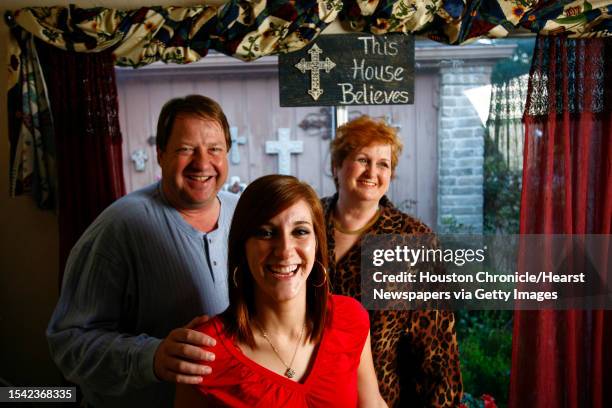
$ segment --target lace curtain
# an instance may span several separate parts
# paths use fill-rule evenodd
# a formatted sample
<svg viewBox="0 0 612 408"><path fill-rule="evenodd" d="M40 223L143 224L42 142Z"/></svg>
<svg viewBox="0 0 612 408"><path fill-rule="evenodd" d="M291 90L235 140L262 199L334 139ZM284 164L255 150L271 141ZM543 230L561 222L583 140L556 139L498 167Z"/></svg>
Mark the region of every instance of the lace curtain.
<svg viewBox="0 0 612 408"><path fill-rule="evenodd" d="M489 234L518 234L524 132L522 120L527 93L531 55L534 43L532 39L517 40L517 47L512 57L498 62L493 68L491 76L491 99L488 119L485 129L484 186L484 233Z"/></svg>

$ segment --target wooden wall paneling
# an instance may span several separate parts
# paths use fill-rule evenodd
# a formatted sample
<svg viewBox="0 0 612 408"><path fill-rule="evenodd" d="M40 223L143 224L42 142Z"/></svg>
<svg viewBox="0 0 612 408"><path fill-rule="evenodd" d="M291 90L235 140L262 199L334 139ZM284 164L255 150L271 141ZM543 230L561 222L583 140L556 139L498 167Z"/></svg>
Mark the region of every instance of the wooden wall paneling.
<svg viewBox="0 0 612 408"><path fill-rule="evenodd" d="M247 78L246 83L246 91L243 97L245 109L248 108L247 118L248 140L245 150L248 152L249 161L248 174L248 183L249 182L262 175L274 172L272 166L276 164L269 156L265 154L265 140L272 140L273 137L276 138L276 134L272 132L272 127L271 123L273 114L272 107L269 96L269 80L265 79L250 82Z"/></svg>
<svg viewBox="0 0 612 408"><path fill-rule="evenodd" d="M400 125L398 132L400 138L404 146L404 149L401 154L398 161L398 166L396 169L396 176L391 181L389 189L389 196L396 206L404 199L407 188L408 180L410 177L410 172L403 171L404 168L409 165L406 155L406 145L408 142L405 136L406 128L406 119L410 116L409 112L412 110L412 106L406 105L402 105L399 110L393 106L389 105L386 110L375 116L385 119L390 124Z"/></svg>
<svg viewBox="0 0 612 408"><path fill-rule="evenodd" d="M292 113L291 136L292 140L302 141L303 149L302 153L291 155L291 159L292 165L295 169L292 174L311 185L317 192L319 191L318 180L319 165L320 159L318 156L318 141L305 135L303 131L299 126L301 119L305 113L299 108L281 108Z"/></svg>
<svg viewBox="0 0 612 408"><path fill-rule="evenodd" d="M391 185L392 194L394 203L402 210L416 216L416 208L411 205L418 195L416 179L417 177L417 168L423 164L420 161L421 157L417 148L416 139L418 130L416 124L417 99L421 96L415 94L415 105L394 106L389 112L391 122L400 126L399 133L404 147L396 169L396 176Z"/></svg>
<svg viewBox="0 0 612 408"><path fill-rule="evenodd" d="M196 93L196 82L193 76L178 75L176 76L169 76L170 92L170 97L181 97Z"/></svg>
<svg viewBox="0 0 612 408"><path fill-rule="evenodd" d="M237 77L232 77L223 80L223 88L218 101L222 107L228 120L230 127L235 126L238 131L238 136L246 136L246 129L244 115L246 108L246 103L243 97L244 93L244 79ZM232 176L239 176L242 183L249 178L248 171L248 159L244 153L246 145L240 146L236 144L231 149L238 149L240 156L240 164L232 164L229 155L228 158L229 165L228 178L228 183ZM247 143L250 141L247 138Z"/></svg>
<svg viewBox="0 0 612 408"><path fill-rule="evenodd" d="M331 168L331 162L330 147L331 137L330 139L322 140L319 146L319 152L321 159L320 176L321 190L320 192L321 196L328 196L332 195L336 192L336 188L334 184L333 179Z"/></svg>
<svg viewBox="0 0 612 408"><path fill-rule="evenodd" d="M296 156L295 160L297 165L296 176L309 184L320 194L321 190L321 165L322 159L320 155L319 149L321 141L318 136L310 134L305 130L300 128L300 124L309 114L318 112L319 108L304 107L292 109L294 118L292 126L292 139L303 141L304 152ZM291 108L280 108L288 110Z"/></svg>
<svg viewBox="0 0 612 408"><path fill-rule="evenodd" d="M122 136L122 163L126 192L132 191L131 184L131 175L130 162L128 153L130 145L130 139L128 135L126 127L127 119L127 113L128 107L126 101L127 80L118 77L117 80L118 81L117 86L120 129Z"/></svg>
<svg viewBox="0 0 612 408"><path fill-rule="evenodd" d="M150 157L144 172L137 172L131 159L132 153L138 149L143 149L148 153L148 145L147 140L150 130L149 105L142 102L149 98L148 85L147 81L139 79L128 80L128 89L125 94L125 116L127 120L125 124L125 136L129 141L124 155L127 159L127 172L130 176L131 191L150 184L153 178L153 172L149 163L151 159Z"/></svg>
<svg viewBox="0 0 612 408"><path fill-rule="evenodd" d="M221 94L222 96L221 85L222 77L217 75L195 75L191 77L193 82L193 93L202 95L210 98L221 104ZM225 106L222 105L221 107L225 110Z"/></svg>
<svg viewBox="0 0 612 408"><path fill-rule="evenodd" d="M313 152L309 147L307 140L301 136L299 131L297 109L287 108L279 108L279 110L281 117L286 117L290 119L287 127L290 129L291 140L302 141L302 152L292 154L290 159L292 168L291 174L301 179L307 178L312 174L311 171L312 166L307 166L307 162L312 164L316 162L315 156L310 156Z"/></svg>
<svg viewBox="0 0 612 408"><path fill-rule="evenodd" d="M240 154L239 175L241 182L246 183L251 178L249 172L250 169L249 164L252 159L249 154L248 144L252 143L249 126L249 101L243 97L245 96L247 89L247 79L242 78L240 85L239 98L234 97L235 103L239 104L239 111L236 124L234 125L238 127L238 136L246 139L246 143L241 145L239 144L235 147Z"/></svg>
<svg viewBox="0 0 612 408"><path fill-rule="evenodd" d="M332 129L332 125L333 115L335 115L335 107L316 107L311 111L317 116L323 118L321 110L325 109L330 116L326 129L321 128L314 134L318 141L318 145L317 152L319 156L318 179L319 190L317 190L321 197L333 195L336 191L331 172L331 158L329 149L331 140L331 136L335 133L335 129ZM324 134L326 135L327 139L323 138Z"/></svg>
<svg viewBox="0 0 612 408"><path fill-rule="evenodd" d="M282 127L287 127L286 121L281 119L281 116L278 96L277 94L278 80L276 76L266 78L265 83L265 96L268 110L266 123L266 132L259 137L261 137L260 146L263 153L266 166L263 174L276 174L278 171L278 159L276 155L272 155L265 153L265 140L278 140L278 129Z"/></svg>
<svg viewBox="0 0 612 408"><path fill-rule="evenodd" d="M249 183L256 177L252 173L254 163L259 163L261 159L261 155L254 155L254 149L258 148L256 139L253 132L253 120L262 120L253 118L251 114L251 106L249 96L249 84L251 81L247 78L242 78L239 97L233 96L234 102L239 108L239 119L233 126L238 126L238 136L246 138L246 144L236 146L232 148L238 149L240 156L239 173L238 175L243 183ZM260 175L257 172L256 176Z"/></svg>
<svg viewBox="0 0 612 408"><path fill-rule="evenodd" d="M435 228L437 224L438 159L437 118L438 114L437 101L438 74L431 73L415 84L416 91L422 101L417 105L416 126L419 131L416 133L420 164L417 168L418 173L417 182L417 190L419 194L417 206L417 214L431 227Z"/></svg>
<svg viewBox="0 0 612 408"><path fill-rule="evenodd" d="M326 196L335 192L331 175L331 158L329 155L329 148L330 138L333 133L331 126L332 117L331 116L325 130L321 128L321 132L316 137L318 143L317 152L319 156L318 174L319 186L320 186L318 191L321 196ZM328 138L324 140L322 132L326 134ZM330 115L332 115L330 108L326 107ZM314 110L319 113L320 113L321 108Z"/></svg>
<svg viewBox="0 0 612 408"><path fill-rule="evenodd" d="M169 91L168 81L167 78L163 78L157 86L149 86L149 96L148 101L150 116L150 132L148 136L156 137L156 132L157 122L163 106L172 96ZM148 165L152 172L152 177L151 182L154 182L161 178L161 169L157 162L157 151L155 145L148 144L151 153Z"/></svg>

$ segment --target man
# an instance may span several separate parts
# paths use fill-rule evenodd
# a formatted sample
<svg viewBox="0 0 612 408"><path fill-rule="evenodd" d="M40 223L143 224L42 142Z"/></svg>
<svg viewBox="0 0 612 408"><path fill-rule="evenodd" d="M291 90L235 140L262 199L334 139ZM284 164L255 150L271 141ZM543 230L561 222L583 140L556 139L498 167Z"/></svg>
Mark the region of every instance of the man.
<svg viewBox="0 0 612 408"><path fill-rule="evenodd" d="M68 260L60 299L49 324L47 335L52 357L67 379L80 385L87 403L95 407L166 407L172 405L175 382L196 384L210 369L194 362L211 360L215 357L199 347L212 344L214 340L190 329L204 320L200 315L217 315L228 306L227 267L227 237L237 197L220 191L228 172L227 154L231 146L229 127L224 113L216 102L203 96L192 95L171 100L162 107L157 128L157 158L162 170L161 182L132 193L113 203L88 228L73 249Z"/></svg>

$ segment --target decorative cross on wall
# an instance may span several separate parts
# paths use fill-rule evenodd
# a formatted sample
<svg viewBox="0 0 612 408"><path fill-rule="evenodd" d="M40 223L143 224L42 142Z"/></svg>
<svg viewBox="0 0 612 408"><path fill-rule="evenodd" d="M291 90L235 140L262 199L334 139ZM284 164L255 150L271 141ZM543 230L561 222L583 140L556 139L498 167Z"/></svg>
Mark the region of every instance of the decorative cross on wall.
<svg viewBox="0 0 612 408"><path fill-rule="evenodd" d="M236 194L241 194L245 189L247 185L247 184L241 181L240 177L236 176L232 176L231 178L230 176L230 181L223 186L223 190L226 191Z"/></svg>
<svg viewBox="0 0 612 408"><path fill-rule="evenodd" d="M291 140L290 135L291 130L288 128L278 128L278 141L266 141L265 150L267 154L278 154L278 174L291 175L291 154L302 153L303 151L303 141Z"/></svg>
<svg viewBox="0 0 612 408"><path fill-rule="evenodd" d="M326 56L325 61L320 61L319 56L323 52L315 43L312 48L307 52L311 55L311 60L307 61L303 58L294 66L297 68L304 74L307 70L311 70L311 88L307 91L315 101L325 92L320 87L320 70L324 69L327 74L337 65Z"/></svg>
<svg viewBox="0 0 612 408"><path fill-rule="evenodd" d="M395 128L398 132L401 131L402 126L401 123L394 123L393 118L394 117L390 114L386 114L384 118L386 123L390 126Z"/></svg>
<svg viewBox="0 0 612 408"><path fill-rule="evenodd" d="M332 108L326 107L321 107L318 112L314 112L308 113L298 126L306 132L310 136L315 136L320 137L324 140L327 140L331 138L332 128Z"/></svg>
<svg viewBox="0 0 612 408"><path fill-rule="evenodd" d="M134 164L135 168L135 171L140 172L144 172L145 170L146 161L148 160L148 155L147 155L145 150L141 148L141 149L134 150L131 156L131 159Z"/></svg>
<svg viewBox="0 0 612 408"><path fill-rule="evenodd" d="M231 163L236 165L240 163L240 154L238 148L239 145L245 145L248 139L244 136L238 136L238 128L234 126L230 127L230 132L232 144L232 147L230 151L230 159Z"/></svg>

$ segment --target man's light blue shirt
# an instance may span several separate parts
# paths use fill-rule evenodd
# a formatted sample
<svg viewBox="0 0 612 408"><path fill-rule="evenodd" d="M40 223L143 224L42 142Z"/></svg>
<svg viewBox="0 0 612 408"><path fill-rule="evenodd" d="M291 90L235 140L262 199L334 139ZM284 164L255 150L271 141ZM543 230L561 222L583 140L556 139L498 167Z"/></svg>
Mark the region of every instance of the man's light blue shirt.
<svg viewBox="0 0 612 408"><path fill-rule="evenodd" d="M52 357L67 379L80 385L87 401L95 407L172 407L174 385L158 381L153 372L153 356L160 342L171 330L185 325L200 314L217 315L228 307L227 241L231 220L237 201L237 196L223 192L217 194L221 204L218 228L206 234L191 226L165 200L157 183L123 197L107 208L89 227L72 250L66 266L61 295L48 327L47 335Z"/></svg>

